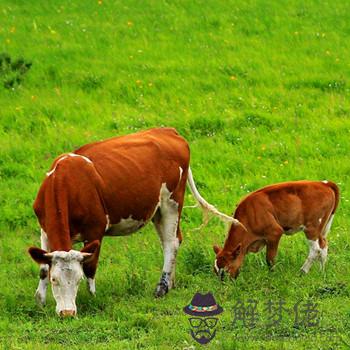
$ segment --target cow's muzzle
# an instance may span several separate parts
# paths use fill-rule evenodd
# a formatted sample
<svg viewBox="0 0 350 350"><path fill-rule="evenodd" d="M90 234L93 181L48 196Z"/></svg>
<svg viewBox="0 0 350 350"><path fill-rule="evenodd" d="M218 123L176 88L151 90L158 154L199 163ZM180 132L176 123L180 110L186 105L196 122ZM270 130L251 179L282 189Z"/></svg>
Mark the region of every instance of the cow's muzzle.
<svg viewBox="0 0 350 350"><path fill-rule="evenodd" d="M64 317L72 317L76 316L76 310L62 310L59 312L59 316Z"/></svg>
<svg viewBox="0 0 350 350"><path fill-rule="evenodd" d="M219 277L222 281L224 278L224 270L223 268L219 268L217 264L217 260L215 260L214 265L214 271L217 276L219 276Z"/></svg>

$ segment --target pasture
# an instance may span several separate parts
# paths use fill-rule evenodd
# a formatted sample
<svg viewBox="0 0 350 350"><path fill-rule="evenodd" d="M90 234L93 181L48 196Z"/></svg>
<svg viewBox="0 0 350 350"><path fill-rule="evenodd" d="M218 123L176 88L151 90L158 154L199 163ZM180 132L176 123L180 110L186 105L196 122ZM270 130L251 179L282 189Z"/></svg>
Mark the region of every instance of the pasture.
<svg viewBox="0 0 350 350"><path fill-rule="evenodd" d="M189 323L182 309L197 291L211 291L224 310L214 339L206 349L345 349L350 347L350 164L349 160L350 140L350 39L350 3L339 0L329 2L309 1L145 1L73 1L35 2L1 0L0 8L0 255L0 347L6 349L201 349L189 335ZM329 253L325 274L316 262L307 276L299 276L299 270L309 252L303 232L281 239L275 272L268 272L264 252L248 255L238 280L220 282L213 273L213 243L223 244L226 234L225 226L214 217L201 231L193 230L201 224L201 210L184 208L181 226L184 238L177 257L177 285L164 299L156 300L152 295L163 265L160 242L151 224L130 237L106 238L103 242L96 282L97 296L91 299L83 280L77 298L78 314L77 319L59 319L54 312L55 305L50 289L46 308L36 307L33 295L37 286L39 268L28 256L27 247L40 244L39 227L31 207L38 189L54 158L86 143L157 126L173 126L189 141L191 148L191 166L196 183L203 197L226 213L231 213L242 196L269 183L301 179L332 180L340 186L341 200L329 237ZM258 300L259 322L250 330L241 321L233 322L236 301ZM294 325L293 306L300 301L317 303L318 326ZM283 300L287 309L280 323L273 327L266 327L266 303L270 300ZM194 200L187 190L185 206L194 204Z"/></svg>

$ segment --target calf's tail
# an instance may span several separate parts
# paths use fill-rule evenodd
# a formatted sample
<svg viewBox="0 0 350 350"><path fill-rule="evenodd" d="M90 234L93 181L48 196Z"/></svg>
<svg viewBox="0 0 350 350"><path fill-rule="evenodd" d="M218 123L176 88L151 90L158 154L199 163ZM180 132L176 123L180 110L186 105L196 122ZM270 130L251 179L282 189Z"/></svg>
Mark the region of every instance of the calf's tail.
<svg viewBox="0 0 350 350"><path fill-rule="evenodd" d="M335 183L331 181L328 181L323 183L327 184L326 185L332 189L335 195L335 202L333 210L331 214L334 214L338 206L339 202L340 195L339 188Z"/></svg>

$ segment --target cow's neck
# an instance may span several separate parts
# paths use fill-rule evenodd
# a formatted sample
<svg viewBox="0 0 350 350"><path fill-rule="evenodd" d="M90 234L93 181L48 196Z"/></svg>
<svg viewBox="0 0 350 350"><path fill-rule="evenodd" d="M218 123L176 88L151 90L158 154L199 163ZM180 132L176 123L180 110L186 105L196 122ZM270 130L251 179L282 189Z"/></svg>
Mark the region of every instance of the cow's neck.
<svg viewBox="0 0 350 350"><path fill-rule="evenodd" d="M55 251L59 250L64 251L69 251L72 247L69 222L69 212L68 199L65 192L62 188L62 182L58 180L58 175L56 179L51 178L48 184L48 188L46 194L46 201L44 217L44 229L47 235L50 249L51 251Z"/></svg>

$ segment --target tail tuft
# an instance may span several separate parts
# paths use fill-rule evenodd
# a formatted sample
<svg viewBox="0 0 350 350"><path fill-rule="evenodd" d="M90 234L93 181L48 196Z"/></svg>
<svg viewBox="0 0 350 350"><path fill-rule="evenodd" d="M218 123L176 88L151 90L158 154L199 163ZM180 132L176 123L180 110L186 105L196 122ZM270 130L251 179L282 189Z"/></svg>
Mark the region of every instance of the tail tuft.
<svg viewBox="0 0 350 350"><path fill-rule="evenodd" d="M225 222L225 223L237 225L241 223L236 219L232 217L220 212L216 207L208 203L200 194L197 188L196 187L190 167L189 166L188 173L188 179L187 179L189 187L194 197L203 210L203 222L202 226L206 225L208 223L209 219L209 213L211 213L218 217L221 221Z"/></svg>

